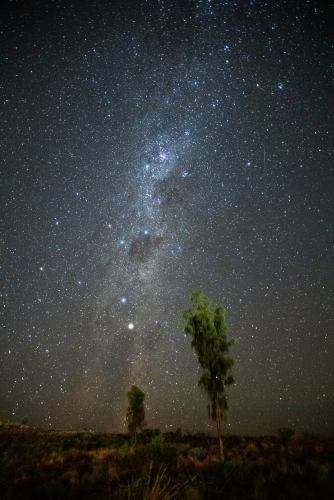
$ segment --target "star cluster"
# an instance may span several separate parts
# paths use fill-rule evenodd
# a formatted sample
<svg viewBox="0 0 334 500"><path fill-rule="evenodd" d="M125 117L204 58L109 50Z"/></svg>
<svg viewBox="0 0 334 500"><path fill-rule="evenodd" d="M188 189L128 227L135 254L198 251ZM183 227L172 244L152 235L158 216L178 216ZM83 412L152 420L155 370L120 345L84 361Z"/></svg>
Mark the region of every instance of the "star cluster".
<svg viewBox="0 0 334 500"><path fill-rule="evenodd" d="M1 408L13 421L29 413L32 425L124 432L127 392L133 383L146 393L146 417L150 428L208 430L205 396L198 389L199 368L189 340L182 332L181 310L188 306L190 292L199 289L227 308L231 335L237 342L233 349L235 386L229 389L230 412L226 427L230 433L267 434L282 426L324 433L333 432L333 219L333 97L330 86L333 69L332 8L313 1L291 2L197 0L181 2L170 0L107 2L54 1L50 2L4 2L0 38L3 46L1 116L2 157L1 278Z"/></svg>

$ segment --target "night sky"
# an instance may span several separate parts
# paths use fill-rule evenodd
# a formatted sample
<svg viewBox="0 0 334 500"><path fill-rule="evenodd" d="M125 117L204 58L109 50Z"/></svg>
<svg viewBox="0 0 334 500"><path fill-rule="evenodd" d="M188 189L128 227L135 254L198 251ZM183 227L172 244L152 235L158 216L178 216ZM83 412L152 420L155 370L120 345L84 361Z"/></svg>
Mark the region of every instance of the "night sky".
<svg viewBox="0 0 334 500"><path fill-rule="evenodd" d="M1 9L1 277L0 410L15 422L29 414L30 424L54 428L124 432L128 391L133 383L146 393L146 416L149 429L207 431L215 428L207 417L206 397L196 385L201 373L189 339L182 332L181 310L188 307L191 291L201 290L228 310L229 336L237 339L232 351L236 384L228 389L230 412L222 431L237 434L273 434L280 426L326 434L334 432L333 303L333 86L333 8L319 1L204 0L72 1L3 1Z"/></svg>

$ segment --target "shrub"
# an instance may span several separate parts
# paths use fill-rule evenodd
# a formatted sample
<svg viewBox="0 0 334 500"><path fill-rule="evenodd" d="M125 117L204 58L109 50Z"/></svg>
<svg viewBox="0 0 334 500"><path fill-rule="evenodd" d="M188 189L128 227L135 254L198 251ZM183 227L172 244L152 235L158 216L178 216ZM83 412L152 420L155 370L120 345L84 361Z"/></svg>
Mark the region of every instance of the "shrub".
<svg viewBox="0 0 334 500"><path fill-rule="evenodd" d="M191 458L195 458L201 460L203 460L206 456L206 450L201 446L199 447L195 447L190 449L188 453L188 456Z"/></svg>
<svg viewBox="0 0 334 500"><path fill-rule="evenodd" d="M29 415L28 417L27 415L23 417L20 422L22 426L23 425L27 425L29 421Z"/></svg>
<svg viewBox="0 0 334 500"><path fill-rule="evenodd" d="M180 456L186 457L188 456L188 452L190 448L190 446L189 444L185 444L181 443L177 445L177 449Z"/></svg>
<svg viewBox="0 0 334 500"><path fill-rule="evenodd" d="M224 462L220 461L212 462L207 468L204 475L209 484L216 484L220 481L225 480L226 477L231 475L235 471L235 467L234 463L225 460Z"/></svg>
<svg viewBox="0 0 334 500"><path fill-rule="evenodd" d="M151 442L157 444L165 442L165 437L163 435L159 434L157 435L156 435L152 438Z"/></svg>
<svg viewBox="0 0 334 500"><path fill-rule="evenodd" d="M146 446L144 452L146 461L152 462L155 464L162 464L167 467L176 467L177 450L175 446L163 442L161 443L151 443Z"/></svg>
<svg viewBox="0 0 334 500"><path fill-rule="evenodd" d="M254 457L259 454L259 451L257 446L253 443L250 443L245 447L244 452L244 457Z"/></svg>
<svg viewBox="0 0 334 500"><path fill-rule="evenodd" d="M291 437L295 434L295 430L290 428L282 427L278 429L277 433L283 445L285 445Z"/></svg>

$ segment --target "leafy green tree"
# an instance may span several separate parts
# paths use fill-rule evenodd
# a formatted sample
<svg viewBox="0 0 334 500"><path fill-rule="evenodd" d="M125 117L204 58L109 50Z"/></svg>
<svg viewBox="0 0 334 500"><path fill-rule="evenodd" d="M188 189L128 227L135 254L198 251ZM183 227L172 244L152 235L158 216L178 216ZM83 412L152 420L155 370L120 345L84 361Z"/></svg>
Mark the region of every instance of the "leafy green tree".
<svg viewBox="0 0 334 500"><path fill-rule="evenodd" d="M144 403L145 395L140 389L133 385L131 389L127 394L129 402L129 406L127 410L126 418L128 423L128 431L133 437L136 443L137 430L142 431L146 425L145 418L145 412Z"/></svg>
<svg viewBox="0 0 334 500"><path fill-rule="evenodd" d="M198 384L201 387L205 390L209 398L210 402L208 406L209 416L216 423L219 442L221 459L224 460L222 433L221 432L221 421L226 419L226 415L228 407L225 391L225 387L234 384L233 376L229 374L234 362L228 355L229 349L234 343L233 339L227 340L227 333L226 312L224 308L215 304L199 290L191 294L191 308L183 311L183 319L185 320L184 329L185 334L193 336L191 344L194 349L203 372Z"/></svg>

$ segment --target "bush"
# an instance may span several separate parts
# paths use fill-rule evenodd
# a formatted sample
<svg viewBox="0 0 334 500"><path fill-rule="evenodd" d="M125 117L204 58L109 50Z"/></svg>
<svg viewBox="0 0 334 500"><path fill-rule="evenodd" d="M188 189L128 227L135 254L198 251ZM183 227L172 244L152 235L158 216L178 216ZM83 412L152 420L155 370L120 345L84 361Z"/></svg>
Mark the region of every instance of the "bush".
<svg viewBox="0 0 334 500"><path fill-rule="evenodd" d="M205 477L208 483L213 485L218 483L223 480L225 481L226 477L231 475L235 469L235 465L230 461L223 461L225 462L220 461L214 462L210 464L207 468L205 473Z"/></svg>
<svg viewBox="0 0 334 500"><path fill-rule="evenodd" d="M155 444L164 443L165 441L165 437L163 435L159 434L157 435L156 435L152 438L151 442Z"/></svg>
<svg viewBox="0 0 334 500"><path fill-rule="evenodd" d="M149 443L145 448L145 460L151 463L167 466L170 468L176 467L177 450L175 446L165 443Z"/></svg>
<svg viewBox="0 0 334 500"><path fill-rule="evenodd" d="M291 437L295 434L295 430L290 428L282 427L278 429L277 433L283 445L285 445Z"/></svg>
<svg viewBox="0 0 334 500"><path fill-rule="evenodd" d="M250 443L245 447L244 452L244 457L254 457L258 455L259 454L259 450L255 443Z"/></svg>
<svg viewBox="0 0 334 500"><path fill-rule="evenodd" d="M206 450L201 446L199 447L195 447L190 449L188 453L188 456L191 458L195 458L201 460L203 460L206 456Z"/></svg>

